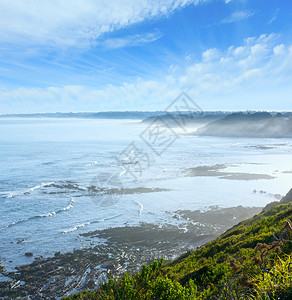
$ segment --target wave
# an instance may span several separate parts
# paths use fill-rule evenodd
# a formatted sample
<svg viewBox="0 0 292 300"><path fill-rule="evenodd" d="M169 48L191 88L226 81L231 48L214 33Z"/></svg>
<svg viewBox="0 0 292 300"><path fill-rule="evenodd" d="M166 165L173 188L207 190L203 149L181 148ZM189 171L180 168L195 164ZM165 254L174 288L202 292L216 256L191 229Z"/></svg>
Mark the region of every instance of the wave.
<svg viewBox="0 0 292 300"><path fill-rule="evenodd" d="M17 192L15 193L9 192L9 194L5 197L8 198L12 198L19 195L26 195L32 193L34 191L43 187L48 187L53 185L55 183L53 182L49 182L45 183L42 183L39 185L33 187L27 190L21 192Z"/></svg>
<svg viewBox="0 0 292 300"><path fill-rule="evenodd" d="M166 172L167 170L165 167L163 170L162 169L160 173L157 177L156 175L156 179L159 179L162 175L162 174Z"/></svg>
<svg viewBox="0 0 292 300"><path fill-rule="evenodd" d="M77 225L74 227L64 231L61 233L65 234L76 231L77 230L80 228L87 226L85 225L90 225L91 223L92 222L87 222L79 225Z"/></svg>
<svg viewBox="0 0 292 300"><path fill-rule="evenodd" d="M73 182L69 181L66 181L64 182L57 183L53 182L48 182L42 183L39 185L33 187L21 192L9 192L8 195L6 193L6 198L12 198L16 196L24 195L28 195L37 190L41 188L46 188L50 187L60 189L74 190L81 191L85 191L88 189L79 186L79 185ZM46 193L48 192L43 192Z"/></svg>
<svg viewBox="0 0 292 300"><path fill-rule="evenodd" d="M43 187L47 187L54 184L54 182L50 182L48 183L43 183L27 190L22 193L25 194L29 194L34 191Z"/></svg>
<svg viewBox="0 0 292 300"><path fill-rule="evenodd" d="M144 209L144 206L140 203L136 203L138 204L140 208L139 209L139 215L140 217Z"/></svg>
<svg viewBox="0 0 292 300"><path fill-rule="evenodd" d="M85 167L94 166L92 165L97 165L98 163L99 162L95 161L94 162L86 164L85 163Z"/></svg>
<svg viewBox="0 0 292 300"><path fill-rule="evenodd" d="M105 221L117 218L125 214L117 214L119 215L115 215L115 216L103 219L97 220L92 221L83 223L75 226L66 230L63 231L62 234L65 234L73 232L79 229L80 228L84 227L88 225L99 223L101 223Z"/></svg>
<svg viewBox="0 0 292 300"><path fill-rule="evenodd" d="M19 221L12 222L11 224L5 226L4 228L9 228L11 227L31 220L44 218L47 217L52 217L60 213L68 210L72 208L73 208L74 198L72 198L68 205L65 207L55 211L47 213L47 214L38 215L34 216L19 220Z"/></svg>

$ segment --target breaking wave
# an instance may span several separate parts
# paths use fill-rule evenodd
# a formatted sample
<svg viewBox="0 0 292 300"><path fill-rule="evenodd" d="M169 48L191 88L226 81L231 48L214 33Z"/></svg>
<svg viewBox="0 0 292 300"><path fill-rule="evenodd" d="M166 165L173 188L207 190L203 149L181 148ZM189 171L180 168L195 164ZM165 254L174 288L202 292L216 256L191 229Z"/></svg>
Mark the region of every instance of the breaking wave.
<svg viewBox="0 0 292 300"><path fill-rule="evenodd" d="M92 165L97 165L98 163L98 161L96 161L89 163L85 164L85 167L94 166Z"/></svg>
<svg viewBox="0 0 292 300"><path fill-rule="evenodd" d="M141 216L144 209L144 206L140 203L138 203L139 207L139 216Z"/></svg>
<svg viewBox="0 0 292 300"><path fill-rule="evenodd" d="M14 198L15 196L28 195L35 191L36 190L43 188L48 188L48 187L52 188L70 190L81 191L85 191L88 189L86 188L80 187L77 183L69 181L64 181L66 182L61 182L57 183L53 182L46 182L28 189L24 191L18 192L9 192L8 195L6 193L6 198ZM49 192L45 192L43 193L47 193ZM58 192L53 192L56 193Z"/></svg>
<svg viewBox="0 0 292 300"><path fill-rule="evenodd" d="M77 225L74 227L64 231L61 233L65 234L76 231L77 230L80 228L87 226L85 225L90 225L91 223L92 222L87 222L79 225Z"/></svg>
<svg viewBox="0 0 292 300"><path fill-rule="evenodd" d="M125 214L117 214L119 215L115 215L115 216L103 219L91 221L92 222L87 222L80 224L68 229L63 231L62 234L65 234L73 232L79 229L80 228L84 227L88 225L93 224L105 222L105 221L114 219L119 217Z"/></svg>
<svg viewBox="0 0 292 300"><path fill-rule="evenodd" d="M38 215L30 217L13 222L3 228L9 228L16 225L26 222L31 220L44 218L47 217L52 217L58 214L68 210L72 208L73 208L74 199L73 197L66 207L60 209L52 212L50 212L46 214Z"/></svg>
<svg viewBox="0 0 292 300"><path fill-rule="evenodd" d="M52 186L55 183L53 182L50 182L46 183L42 183L39 185L33 187L27 190L20 192L12 193L14 192L9 192L9 194L5 197L8 198L12 198L19 195L27 195L31 193L36 190L41 188L44 187Z"/></svg>

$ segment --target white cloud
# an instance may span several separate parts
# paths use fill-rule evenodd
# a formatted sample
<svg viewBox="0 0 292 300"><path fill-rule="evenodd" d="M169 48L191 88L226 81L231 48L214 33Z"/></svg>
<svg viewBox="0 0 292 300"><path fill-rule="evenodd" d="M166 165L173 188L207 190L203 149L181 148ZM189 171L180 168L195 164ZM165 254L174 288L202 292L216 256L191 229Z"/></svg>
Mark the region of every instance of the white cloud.
<svg viewBox="0 0 292 300"><path fill-rule="evenodd" d="M218 50L215 48L211 48L213 49L209 49L203 52L202 55L204 61L209 61L217 59L220 54Z"/></svg>
<svg viewBox="0 0 292 300"><path fill-rule="evenodd" d="M227 24L236 22L252 17L255 13L254 11L246 10L239 10L241 11L236 11L234 12L229 16L221 21L222 24Z"/></svg>
<svg viewBox="0 0 292 300"><path fill-rule="evenodd" d="M271 18L268 22L268 24L272 24L273 22L277 20L279 15L280 9L277 9Z"/></svg>
<svg viewBox="0 0 292 300"><path fill-rule="evenodd" d="M185 74L181 78L185 88L191 88L195 89L201 93L207 93L214 96L217 93L228 93L242 88L246 88L257 85L261 87L268 82L268 84L273 84L272 79L282 80L284 82L291 79L291 75L285 79L288 70L292 71L292 52L282 44L277 44L278 39L276 35L263 35L258 38L246 39L244 45L237 47L229 47L226 51L221 53L217 50L215 51L216 55L212 61L203 59L202 61L188 67ZM279 62L282 67L280 70L279 66Z"/></svg>
<svg viewBox="0 0 292 300"><path fill-rule="evenodd" d="M192 55L190 54L186 56L185 55L185 60L190 61L192 60Z"/></svg>
<svg viewBox="0 0 292 300"><path fill-rule="evenodd" d="M285 54L286 50L286 49L285 45L281 44L276 46L275 46L273 50L273 51L276 56Z"/></svg>
<svg viewBox="0 0 292 300"><path fill-rule="evenodd" d="M42 45L54 47L57 46L65 47L87 45L95 41L105 33L113 31L157 16L168 15L180 8L192 4L197 5L205 0L128 0L117 0L113 1L105 0L44 0L40 1L32 0L0 0L0 44L24 45Z"/></svg>
<svg viewBox="0 0 292 300"><path fill-rule="evenodd" d="M115 38L109 38L104 40L99 43L101 45L107 49L114 49L126 47L131 46L137 46L153 42L159 39L163 36L160 32L156 32L152 33L149 33L132 35L123 37Z"/></svg>
<svg viewBox="0 0 292 300"><path fill-rule="evenodd" d="M197 97L201 108L222 109L222 102L216 103L216 100L225 101L225 109L233 109L238 100L245 109L254 108L257 103L259 109L265 109L268 101L275 107L281 109L280 105L286 103L287 109L291 102L290 96L292 92L291 82L292 78L292 46L283 44L278 42L278 35L262 35L257 38L247 38L240 47L231 46L224 51L216 49L209 49L202 53L202 59L194 63L190 60L188 65L183 71L175 66L170 66L169 73L159 80L145 80L138 78L131 82L126 82L119 86L109 85L101 89L97 89L84 86L71 86L40 88L34 88L0 89L0 113L13 112L62 111L78 111L121 110L136 110L163 109L183 90L187 91L192 97Z"/></svg>
<svg viewBox="0 0 292 300"><path fill-rule="evenodd" d="M228 4L235 1L236 2L243 2L241 3L248 1L246 0L225 0L225 4Z"/></svg>

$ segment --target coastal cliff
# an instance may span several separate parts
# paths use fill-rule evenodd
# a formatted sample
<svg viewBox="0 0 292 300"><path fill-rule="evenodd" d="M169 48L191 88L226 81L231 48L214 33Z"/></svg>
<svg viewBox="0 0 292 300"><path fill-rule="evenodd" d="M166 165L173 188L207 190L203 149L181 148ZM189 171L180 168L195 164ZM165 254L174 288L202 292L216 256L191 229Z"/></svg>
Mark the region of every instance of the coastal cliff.
<svg viewBox="0 0 292 300"><path fill-rule="evenodd" d="M143 266L141 271L132 275L126 274L118 279L111 276L96 292L90 291L71 296L67 299L212 299L260 299L292 299L292 283L290 277L290 270L292 246L291 240L292 236L292 227L290 221L292 217L292 190L279 202L270 208L266 208L259 214L236 225L214 240L194 250L190 250L171 262L164 265L163 260L155 261L150 266Z"/></svg>
<svg viewBox="0 0 292 300"><path fill-rule="evenodd" d="M208 124L203 127L198 129L195 133L196 135L205 136L240 137L264 137L273 138L292 137L292 117L290 113L280 113L274 114L267 112L246 113L240 112L236 112L228 115L221 119Z"/></svg>

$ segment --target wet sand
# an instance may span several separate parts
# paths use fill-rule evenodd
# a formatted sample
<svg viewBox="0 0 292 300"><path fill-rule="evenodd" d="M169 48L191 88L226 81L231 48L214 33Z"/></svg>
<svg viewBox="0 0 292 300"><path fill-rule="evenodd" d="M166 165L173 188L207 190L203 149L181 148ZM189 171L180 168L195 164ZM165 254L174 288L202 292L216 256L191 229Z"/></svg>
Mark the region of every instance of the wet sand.
<svg viewBox="0 0 292 300"><path fill-rule="evenodd" d="M227 168L232 166L233 165L217 164L216 165L208 166L200 166L192 168L185 169L183 172L185 176L190 177L218 177L219 179L236 180L243 180L247 181L252 180L258 180L263 179L270 180L276 178L276 177L270 175L264 174L245 173L239 172L228 172L223 170L227 169Z"/></svg>

